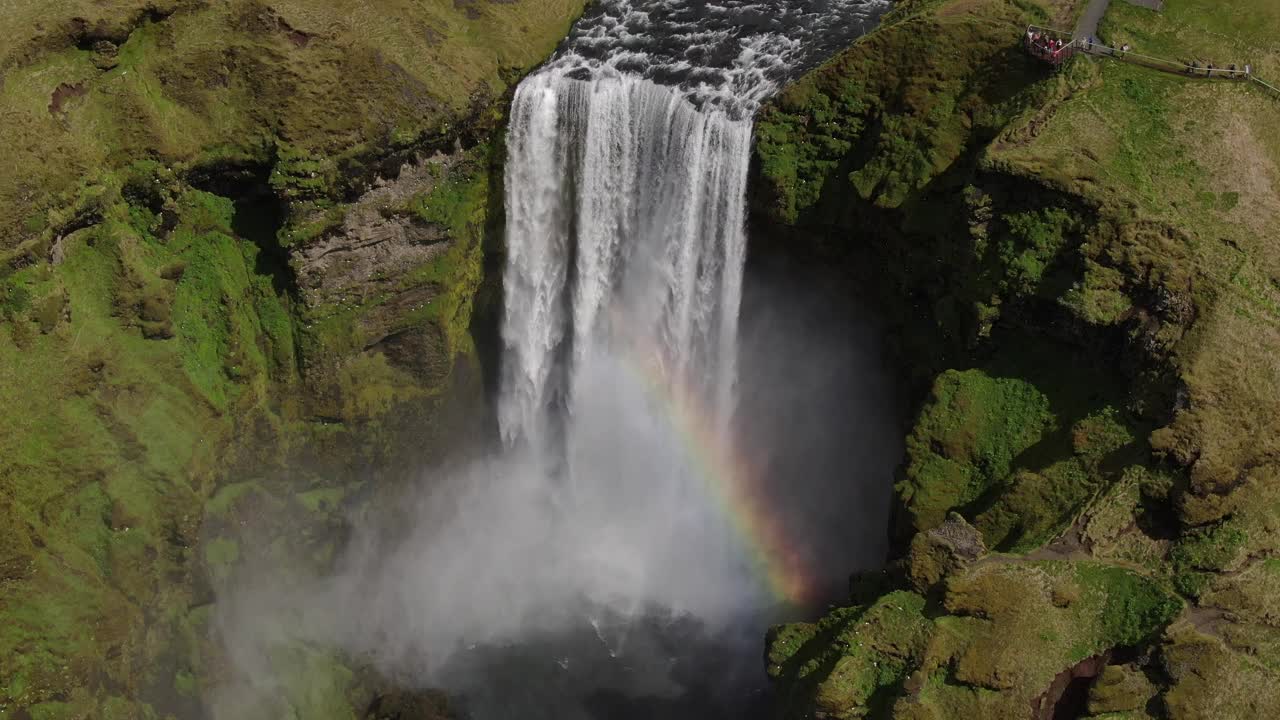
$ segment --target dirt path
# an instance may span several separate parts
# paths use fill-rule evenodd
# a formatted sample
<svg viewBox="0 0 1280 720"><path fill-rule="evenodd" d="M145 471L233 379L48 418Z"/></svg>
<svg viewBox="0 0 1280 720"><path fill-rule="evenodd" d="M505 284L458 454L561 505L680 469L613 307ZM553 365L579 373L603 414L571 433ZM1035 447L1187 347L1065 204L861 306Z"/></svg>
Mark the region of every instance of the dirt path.
<svg viewBox="0 0 1280 720"><path fill-rule="evenodd" d="M1111 0L1090 0L1089 5L1077 23L1072 37L1078 40L1096 37L1099 24L1109 7Z"/></svg>
<svg viewBox="0 0 1280 720"><path fill-rule="evenodd" d="M1079 40L1096 37L1099 24L1109 7L1111 0L1090 0L1089 4L1077 24L1073 34L1073 38ZM1123 0L1130 4L1159 12L1163 10L1164 0Z"/></svg>

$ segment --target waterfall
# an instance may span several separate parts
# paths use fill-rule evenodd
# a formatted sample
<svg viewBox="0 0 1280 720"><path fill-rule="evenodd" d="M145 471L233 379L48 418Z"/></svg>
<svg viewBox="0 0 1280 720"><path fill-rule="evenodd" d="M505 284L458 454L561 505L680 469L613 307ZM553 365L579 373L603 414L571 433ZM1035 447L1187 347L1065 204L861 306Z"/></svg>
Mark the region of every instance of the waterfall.
<svg viewBox="0 0 1280 720"><path fill-rule="evenodd" d="M572 443L583 393L594 368L610 356L641 364L660 382L693 394L726 433L733 412L738 318L745 253L745 194L754 111L786 82L864 32L888 7L886 0L713 0L695 3L675 0L604 0L576 25L560 54L517 88L511 112L506 179L507 240L505 350L499 408L500 431L508 447L522 442L552 453Z"/></svg>
<svg viewBox="0 0 1280 720"><path fill-rule="evenodd" d="M609 0L576 26L563 53L518 87L512 107L506 179L507 242L505 348L499 418L504 441L542 444L560 419L572 426L574 400L582 393L582 376L595 355L611 352L642 353L667 380L700 392L723 424L732 413L737 320L745 255L744 206L753 112L788 79L863 32L888 6L881 0L793 0L784 3L736 1L681 3L670 0Z"/></svg>
<svg viewBox="0 0 1280 720"><path fill-rule="evenodd" d="M771 548L742 548L762 539L732 536L762 532L744 501L744 479L733 476L739 314L746 254L745 213L753 114L785 82L864 31L888 5L880 0L792 0L783 3L740 0L684 4L673 0L606 0L577 25L559 55L518 87L512 105L507 147L504 351L498 409L501 437L508 450L527 452L551 484L547 492L559 524L590 527L588 562L593 601L647 603L706 616L726 611L725 603L751 604Z"/></svg>
<svg viewBox="0 0 1280 720"><path fill-rule="evenodd" d="M553 70L530 79L517 90L512 111L507 179L508 247L505 375L499 410L502 433L508 443L535 438L553 422L551 415L567 410L569 428L592 366L607 355L622 354L621 361L644 364L662 381L693 390L722 424L730 416L736 348L737 316L745 254L744 207L751 124L720 111L700 111L675 89L627 76L578 81Z"/></svg>
<svg viewBox="0 0 1280 720"><path fill-rule="evenodd" d="M786 287L753 282L739 338L746 245L746 195L754 113L782 85L864 32L889 5L885 0L596 0L553 59L516 88L507 136L505 309L498 410L502 444L424 471L422 483L363 509L330 574L312 580L303 572L278 573L266 557L259 581L218 602L223 638L255 694L250 702L236 686L221 717L241 717L240 705L281 694L274 676L281 650L299 652L292 636L337 647L411 687L437 685L466 698L467 715L482 720L585 720L602 717L751 718L762 712L760 646L763 627L786 618L843 584L843 571L879 562L892 468L900 457L888 383L859 341L848 320L820 322L824 308L800 303Z"/></svg>

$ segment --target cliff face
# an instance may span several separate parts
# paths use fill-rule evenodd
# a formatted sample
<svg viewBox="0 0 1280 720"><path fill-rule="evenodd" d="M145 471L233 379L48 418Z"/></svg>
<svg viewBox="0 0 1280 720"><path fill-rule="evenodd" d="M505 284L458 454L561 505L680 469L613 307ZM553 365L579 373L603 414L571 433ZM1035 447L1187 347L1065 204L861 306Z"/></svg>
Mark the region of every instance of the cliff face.
<svg viewBox="0 0 1280 720"><path fill-rule="evenodd" d="M1274 100L1244 84L1189 79L1110 61L1079 58L1057 73L1024 55L1018 46L1027 23L1070 25L1071 3L902 2L879 29L795 85L764 111L758 127L753 238L766 239L759 251L808 254L843 265L892 323L891 340L918 401L896 490L895 555L886 573L854 578L852 603L815 624L780 627L771 633L767 660L790 716L835 718L1254 717L1280 713L1280 623L1260 607L1275 605L1280 487L1278 456L1280 275L1275 236L1280 159ZM1251 20L1228 20L1197 3L1183 3L1162 15L1117 3L1102 24L1104 38L1165 57L1254 58L1257 71L1280 70L1280 62ZM1187 29L1213 25L1217 44ZM1257 2L1255 19L1273 12Z"/></svg>
<svg viewBox="0 0 1280 720"><path fill-rule="evenodd" d="M243 557L285 552L323 566L346 499L366 482L385 481L483 421L482 371L476 350L476 303L495 305L484 274L500 194L497 149L506 92L525 71L548 55L584 6L581 0L366 2L70 0L8 4L0 50L0 96L6 169L0 175L0 552L0 718L197 717L203 691L220 678L219 649L207 643L212 604ZM305 687L281 689L277 716L348 717L370 705L369 688L337 659L317 656L299 660ZM279 518L274 538L244 538L239 529L266 511Z"/></svg>

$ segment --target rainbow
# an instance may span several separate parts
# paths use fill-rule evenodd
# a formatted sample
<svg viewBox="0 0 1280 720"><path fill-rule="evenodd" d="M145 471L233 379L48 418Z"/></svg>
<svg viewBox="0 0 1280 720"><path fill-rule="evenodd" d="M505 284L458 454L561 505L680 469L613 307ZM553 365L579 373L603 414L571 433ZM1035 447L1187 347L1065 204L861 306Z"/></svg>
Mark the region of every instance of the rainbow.
<svg viewBox="0 0 1280 720"><path fill-rule="evenodd" d="M715 416L695 392L682 382L672 382L656 363L643 361L642 354L634 351L624 356L624 365L634 373L652 400L662 407L675 435L683 440L688 457L692 459L710 499L727 518L773 598L781 604L797 607L812 605L818 595L815 574L789 537L780 517L771 510L771 501L764 491L763 479L748 458L735 450L732 438L718 427Z"/></svg>

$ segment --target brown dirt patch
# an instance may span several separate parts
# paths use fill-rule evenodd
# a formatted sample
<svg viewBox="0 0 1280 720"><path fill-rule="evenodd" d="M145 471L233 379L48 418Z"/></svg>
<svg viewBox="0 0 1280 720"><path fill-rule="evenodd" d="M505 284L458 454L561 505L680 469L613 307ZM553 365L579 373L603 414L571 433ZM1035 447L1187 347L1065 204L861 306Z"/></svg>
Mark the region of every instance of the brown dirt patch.
<svg viewBox="0 0 1280 720"><path fill-rule="evenodd" d="M52 94L50 103L48 107L50 114L56 116L62 113L67 103L73 99L81 97L87 94L88 90L83 82L74 84L63 83L58 86Z"/></svg>

